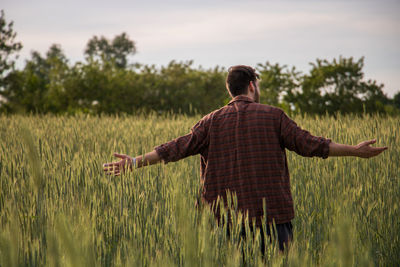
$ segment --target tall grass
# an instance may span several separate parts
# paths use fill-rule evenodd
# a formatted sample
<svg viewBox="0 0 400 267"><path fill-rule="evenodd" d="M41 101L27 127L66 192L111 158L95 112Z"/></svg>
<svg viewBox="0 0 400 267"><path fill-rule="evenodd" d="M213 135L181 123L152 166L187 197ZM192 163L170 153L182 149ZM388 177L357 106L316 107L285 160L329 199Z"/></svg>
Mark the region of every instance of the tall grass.
<svg viewBox="0 0 400 267"><path fill-rule="evenodd" d="M209 209L198 210L194 205L199 193L199 156L191 157L176 163L154 165L119 177L111 177L103 174L102 163L112 161L112 151L136 155L151 151L154 146L186 133L199 117L174 116L160 117L150 116L94 117L18 116L0 117L0 266L248 266L314 265L327 266L397 266L400 261L400 167L400 119L376 116L354 117L295 117L297 123L315 135L323 135L337 142L354 144L367 139L377 138L377 145L387 145L390 149L379 156L369 160L354 158L303 158L290 152L288 157L296 216L294 220L294 241L288 253L280 254L275 243L269 245L264 258L259 250L260 237L258 232L241 241L239 235L242 216L235 217L231 236L227 236L225 228L217 225Z"/></svg>

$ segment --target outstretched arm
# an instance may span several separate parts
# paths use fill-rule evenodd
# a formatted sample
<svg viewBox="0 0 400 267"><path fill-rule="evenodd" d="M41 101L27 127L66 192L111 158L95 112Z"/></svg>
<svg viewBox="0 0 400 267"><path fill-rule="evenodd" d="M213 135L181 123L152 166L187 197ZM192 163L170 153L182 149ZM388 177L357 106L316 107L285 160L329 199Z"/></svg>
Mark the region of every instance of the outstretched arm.
<svg viewBox="0 0 400 267"><path fill-rule="evenodd" d="M335 143L328 139L311 135L309 132L302 129L282 111L280 119L280 129L282 144L288 149L294 151L298 154L304 156L318 156L323 158L335 156L352 156L364 158L370 158L378 155L389 147L375 147L369 146L377 141L375 139L362 142L355 146Z"/></svg>
<svg viewBox="0 0 400 267"><path fill-rule="evenodd" d="M138 168L149 165L155 164L161 161L161 159L158 154L154 149L153 151L148 153L143 156L132 157L128 155L122 154L114 153L114 156L120 159L119 161L108 163L103 164L103 168L106 174L110 175L115 174L113 175L119 176L122 172L124 173L128 169L132 171L134 167Z"/></svg>
<svg viewBox="0 0 400 267"><path fill-rule="evenodd" d="M354 156L364 158L368 158L373 157L378 155L388 148L389 147L375 147L369 146L377 141L374 138L373 140L365 141L355 146L347 145L343 144L339 144L332 142L329 145L329 156Z"/></svg>
<svg viewBox="0 0 400 267"><path fill-rule="evenodd" d="M119 161L103 164L103 168L106 174L112 175L113 174L117 176L124 172L128 169L131 170L145 166L155 164L162 160L165 163L177 161L186 157L200 153L207 145L208 138L207 130L209 123L209 115L204 117L197 123L192 128L190 133L156 147L153 151L142 156L133 157L123 154L114 153L114 156L120 159Z"/></svg>

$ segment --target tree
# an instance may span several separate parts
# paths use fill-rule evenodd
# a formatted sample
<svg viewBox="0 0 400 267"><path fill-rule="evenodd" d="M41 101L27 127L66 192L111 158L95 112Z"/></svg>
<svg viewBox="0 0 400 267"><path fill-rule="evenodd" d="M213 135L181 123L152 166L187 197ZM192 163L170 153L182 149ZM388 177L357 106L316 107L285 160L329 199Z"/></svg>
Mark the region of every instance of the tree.
<svg viewBox="0 0 400 267"><path fill-rule="evenodd" d="M263 103L276 106L280 106L282 108L286 110L284 111L290 112L290 109L288 105L285 101L282 101L288 91L292 90L298 87L298 81L301 73L296 71L295 67L290 69L285 65L281 66L277 63L273 65L268 61L264 64L257 64L257 70L259 71L261 80L260 83L261 96L260 102Z"/></svg>
<svg viewBox="0 0 400 267"><path fill-rule="evenodd" d="M0 90L4 85L3 83L8 71L14 69L15 59L12 55L22 49L22 45L20 42L15 42L16 34L13 29L13 21L7 24L5 17L4 12L5 11L1 10L0 15Z"/></svg>
<svg viewBox="0 0 400 267"><path fill-rule="evenodd" d="M128 61L128 56L133 56L136 52L136 46L134 41L130 40L126 33L122 33L122 34L115 36L113 40L109 40L102 36L99 39L96 35L91 39L88 42L85 50L85 54L89 60L92 59L97 58L103 61L113 61L117 67L122 68L126 68Z"/></svg>
<svg viewBox="0 0 400 267"><path fill-rule="evenodd" d="M384 112L384 105L388 103L388 99L382 91L383 85L370 80L366 81L363 80L364 76L362 69L364 65L364 58L360 58L358 61L354 61L352 57L347 59L341 57L337 60L335 59L331 62L324 60L317 59L317 63L311 63L312 67L309 74L302 77L301 82L301 89L289 90L286 99L294 105L303 113L324 114L326 113L333 114L340 112L344 114L351 113L359 113L366 112L370 113L379 112Z"/></svg>
<svg viewBox="0 0 400 267"><path fill-rule="evenodd" d="M394 105L394 106L400 110L400 91L398 92L394 95L393 101Z"/></svg>
<svg viewBox="0 0 400 267"><path fill-rule="evenodd" d="M224 104L228 94L225 88L225 75L224 70L218 67L207 70L201 68L197 69L193 69L193 61L181 62L171 61L167 66L162 67L158 75L158 82L155 87L157 94L152 97L158 110L181 112L188 114L189 113L199 112L203 114L210 112L215 109ZM148 91L156 92L149 85Z"/></svg>
<svg viewBox="0 0 400 267"><path fill-rule="evenodd" d="M44 58L39 52L33 51L31 54L31 59L27 61L23 70L14 70L7 75L4 89L1 93L7 99L2 108L8 112L31 112L44 113L48 112L57 113L66 108L66 93L64 89L64 81L68 73L67 59L63 53L60 46L54 44L49 49Z"/></svg>

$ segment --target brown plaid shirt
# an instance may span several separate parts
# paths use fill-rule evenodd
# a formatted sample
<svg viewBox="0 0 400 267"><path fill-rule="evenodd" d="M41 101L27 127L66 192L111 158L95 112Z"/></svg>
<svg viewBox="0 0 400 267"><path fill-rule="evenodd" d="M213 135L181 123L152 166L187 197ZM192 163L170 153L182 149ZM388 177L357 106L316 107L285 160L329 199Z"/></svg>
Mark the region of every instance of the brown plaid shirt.
<svg viewBox="0 0 400 267"><path fill-rule="evenodd" d="M237 197L238 208L244 212L248 212L249 218L256 218L257 225L260 225L263 214L263 198L266 203L267 219L270 224L273 220L278 224L288 222L294 218L293 200L291 195L289 174L285 148L307 157L317 156L324 158L328 157L330 140L322 137L316 137L299 127L279 108L257 103L245 96L236 96L228 105L205 116L192 128L190 133L154 148L165 163L176 161L191 155L201 154L201 180L203 184L202 198L212 204L220 195L226 200L226 191L235 192Z"/></svg>

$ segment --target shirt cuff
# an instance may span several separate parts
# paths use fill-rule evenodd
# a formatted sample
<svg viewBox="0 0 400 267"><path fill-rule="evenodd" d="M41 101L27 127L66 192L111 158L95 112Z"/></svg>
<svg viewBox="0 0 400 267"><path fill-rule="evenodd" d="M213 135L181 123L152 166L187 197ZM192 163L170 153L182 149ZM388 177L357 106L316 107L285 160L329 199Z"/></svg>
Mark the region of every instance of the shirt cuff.
<svg viewBox="0 0 400 267"><path fill-rule="evenodd" d="M163 145L160 145L154 148L154 149L165 164L166 164L171 161L168 158L168 152L165 146L165 144L161 144Z"/></svg>
<svg viewBox="0 0 400 267"><path fill-rule="evenodd" d="M328 158L329 154L329 144L331 143L331 139L325 139L324 144L322 151L322 158L324 159Z"/></svg>

